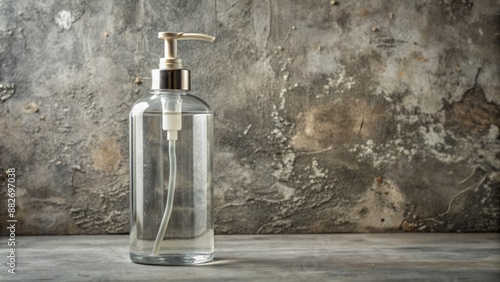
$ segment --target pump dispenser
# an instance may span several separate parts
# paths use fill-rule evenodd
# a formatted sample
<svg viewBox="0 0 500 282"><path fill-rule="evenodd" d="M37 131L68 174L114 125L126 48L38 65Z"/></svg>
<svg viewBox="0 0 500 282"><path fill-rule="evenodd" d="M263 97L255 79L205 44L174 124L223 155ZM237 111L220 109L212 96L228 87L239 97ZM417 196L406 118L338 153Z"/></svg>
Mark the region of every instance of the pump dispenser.
<svg viewBox="0 0 500 282"><path fill-rule="evenodd" d="M160 59L159 69L152 69L152 90L148 95L138 100L132 108L130 115L130 187L131 212L130 257L134 263L176 265L201 263L212 260L214 250L213 233L212 200L213 191L212 180L213 113L205 102L191 93L191 82L190 71L183 68L181 59L177 57L177 40L199 40L211 42L216 38L204 34L173 32L160 32L157 36L165 41L165 56Z"/></svg>
<svg viewBox="0 0 500 282"><path fill-rule="evenodd" d="M160 39L164 39L165 43L165 57L160 59L159 69L152 70L152 89L176 89L189 91L191 87L190 75L190 71L182 68L182 60L177 57L177 40L200 40L210 42L214 41L215 37L203 34L191 33L161 32L157 35Z"/></svg>

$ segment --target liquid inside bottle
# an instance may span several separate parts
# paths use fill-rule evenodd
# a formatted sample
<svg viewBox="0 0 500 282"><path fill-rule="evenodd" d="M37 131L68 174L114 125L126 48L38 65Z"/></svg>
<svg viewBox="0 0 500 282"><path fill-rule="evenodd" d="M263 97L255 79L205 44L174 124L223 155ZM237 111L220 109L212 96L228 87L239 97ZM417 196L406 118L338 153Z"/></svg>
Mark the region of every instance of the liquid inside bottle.
<svg viewBox="0 0 500 282"><path fill-rule="evenodd" d="M212 212L212 199L213 195L212 172L213 115L209 107L200 99L194 96L182 93L182 129L178 131L178 136L175 145L176 164L175 187L172 210L158 254L153 254L153 248L167 204L169 178L170 176L169 144L166 131L162 129L162 111L160 99L163 95L180 95L175 91L153 91L152 95L147 96L137 102L132 109L130 116L130 176L131 225L130 236L130 257L133 262L150 264L176 265L201 263L212 260L214 251L214 236Z"/></svg>

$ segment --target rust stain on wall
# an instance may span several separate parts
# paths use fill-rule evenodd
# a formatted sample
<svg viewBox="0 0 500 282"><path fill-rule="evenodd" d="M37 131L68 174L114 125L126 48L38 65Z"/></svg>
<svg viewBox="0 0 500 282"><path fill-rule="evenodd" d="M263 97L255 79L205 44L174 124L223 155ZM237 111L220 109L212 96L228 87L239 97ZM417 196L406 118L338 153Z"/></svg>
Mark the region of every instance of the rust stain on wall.
<svg viewBox="0 0 500 282"><path fill-rule="evenodd" d="M97 142L96 143L91 150L91 157L95 169L100 170L106 172L111 172L117 169L118 166L122 160L122 156L120 152L120 147L118 143L114 139L109 137L105 137Z"/></svg>
<svg viewBox="0 0 500 282"><path fill-rule="evenodd" d="M474 134L485 134L490 128L492 124L500 128L500 106L486 100L483 90L477 86L470 89L465 93L460 101L445 105L445 125L451 127L456 130L456 132L463 135Z"/></svg>

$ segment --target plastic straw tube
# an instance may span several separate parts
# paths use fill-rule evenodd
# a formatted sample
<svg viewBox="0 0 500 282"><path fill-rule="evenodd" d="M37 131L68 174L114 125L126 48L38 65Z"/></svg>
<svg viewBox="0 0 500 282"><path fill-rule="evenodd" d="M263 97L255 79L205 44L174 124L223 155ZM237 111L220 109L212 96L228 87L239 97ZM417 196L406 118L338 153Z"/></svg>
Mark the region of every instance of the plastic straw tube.
<svg viewBox="0 0 500 282"><path fill-rule="evenodd" d="M176 174L176 159L175 144L175 140L169 140L169 164L170 164L168 188L167 201L165 209L159 229L153 248L153 255L159 255L160 245L163 240L170 217L172 212L175 188Z"/></svg>

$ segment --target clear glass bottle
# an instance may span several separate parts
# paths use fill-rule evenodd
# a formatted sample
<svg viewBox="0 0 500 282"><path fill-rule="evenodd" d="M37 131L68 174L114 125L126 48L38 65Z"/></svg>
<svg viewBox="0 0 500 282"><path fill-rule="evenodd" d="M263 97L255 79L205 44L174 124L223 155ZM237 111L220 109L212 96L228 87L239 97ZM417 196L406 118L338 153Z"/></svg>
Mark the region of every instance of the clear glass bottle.
<svg viewBox="0 0 500 282"><path fill-rule="evenodd" d="M212 110L203 100L190 94L189 70L181 70L179 64L173 69L163 68L153 71L153 89L150 94L138 100L132 108L129 119L130 129L130 200L131 210L130 257L133 262L146 264L177 265L203 263L213 259L214 249L214 235L212 209L213 197L212 174L213 118ZM166 39L182 33L160 33L160 38Z"/></svg>

